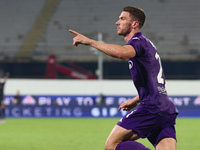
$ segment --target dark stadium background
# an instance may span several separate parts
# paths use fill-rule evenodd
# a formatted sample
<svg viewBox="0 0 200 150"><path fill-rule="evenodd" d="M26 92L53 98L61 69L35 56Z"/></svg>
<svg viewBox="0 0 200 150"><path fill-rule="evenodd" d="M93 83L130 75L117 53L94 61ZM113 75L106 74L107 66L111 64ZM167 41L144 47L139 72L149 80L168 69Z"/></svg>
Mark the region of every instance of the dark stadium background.
<svg viewBox="0 0 200 150"><path fill-rule="evenodd" d="M21 62L15 61L17 62L1 62L0 65L0 69L4 72L10 72L11 76L11 78L44 78L45 73L46 69L46 62L33 62L35 61L27 62ZM200 79L200 61L164 61L162 62L166 78L167 79ZM128 68L128 64L125 60L121 62L104 62L104 73L103 75L104 79L130 79L130 73ZM95 62L77 62L78 65L92 71L94 75L96 73L95 72L97 68L97 63ZM71 79L70 77L65 75L59 72L58 77L61 79ZM65 63L61 63L66 66L68 65Z"/></svg>
<svg viewBox="0 0 200 150"><path fill-rule="evenodd" d="M92 72L96 76L98 56L88 46L82 46L74 47L72 44L73 35L68 32L69 29L73 29L93 39L98 39L98 33L102 33L102 38L103 42L125 45L123 38L116 34L116 27L115 23L123 7L129 5L134 5L143 8L147 14L146 23L142 30L143 34L150 39L158 49L162 61L166 79L200 79L200 38L199 17L200 11L198 7L200 1L191 0L193 1L181 0L174 1L168 0L152 0L150 4L144 0L136 1L126 1L116 0L115 2L104 0L100 1L88 0L24 0L9 0L11 1L0 0L0 16L1 20L0 25L1 30L0 39L0 76L4 76L6 72L10 72L10 78L45 78L46 66L47 59L51 54L55 55L58 63L68 67L68 62L72 62L81 67ZM103 55L103 79L130 79L127 61L122 61ZM71 79L71 77L67 76L59 72L57 78Z"/></svg>

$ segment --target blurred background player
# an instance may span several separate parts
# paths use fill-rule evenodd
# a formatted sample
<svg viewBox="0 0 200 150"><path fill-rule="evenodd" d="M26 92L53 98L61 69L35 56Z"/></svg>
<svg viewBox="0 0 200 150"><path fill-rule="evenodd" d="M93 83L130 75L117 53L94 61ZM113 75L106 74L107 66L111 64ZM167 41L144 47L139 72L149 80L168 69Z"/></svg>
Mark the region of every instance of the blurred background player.
<svg viewBox="0 0 200 150"><path fill-rule="evenodd" d="M4 96L4 87L7 80L9 76L9 73L6 73L5 77L2 79L0 77L0 115L1 123L5 123L5 111Z"/></svg>
<svg viewBox="0 0 200 150"><path fill-rule="evenodd" d="M20 94L20 93L19 89L14 97L13 96L12 103L13 105L17 105L22 104L22 98Z"/></svg>
<svg viewBox="0 0 200 150"><path fill-rule="evenodd" d="M130 110L135 107L140 103L139 107L136 110L132 111L123 117L112 130L106 142L105 149L108 150L123 150L136 149L137 145L141 143L132 142L140 138L147 138L157 150L176 150L176 143L175 122L177 114L176 109L174 105L167 95L165 88L165 79L160 58L157 49L150 40L143 36L140 30L144 24L146 16L143 10L136 7L129 6L124 8L119 17L119 19L116 23L117 27L117 34L123 36L126 43L125 46L104 43L93 40L73 30L68 30L74 34L73 43L76 46L80 44L92 46L110 56L122 59L128 59L129 67L133 81L138 92L138 96L132 99L126 101L120 105L119 110ZM143 150L148 148L138 146L138 150Z"/></svg>

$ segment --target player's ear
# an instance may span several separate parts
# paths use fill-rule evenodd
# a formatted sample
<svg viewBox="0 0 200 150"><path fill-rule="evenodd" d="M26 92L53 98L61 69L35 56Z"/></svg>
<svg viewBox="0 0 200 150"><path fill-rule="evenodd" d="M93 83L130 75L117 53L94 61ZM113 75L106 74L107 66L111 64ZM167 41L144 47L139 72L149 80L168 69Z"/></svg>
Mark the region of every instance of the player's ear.
<svg viewBox="0 0 200 150"><path fill-rule="evenodd" d="M132 28L134 29L138 27L139 26L139 22L137 21L133 21L132 24Z"/></svg>

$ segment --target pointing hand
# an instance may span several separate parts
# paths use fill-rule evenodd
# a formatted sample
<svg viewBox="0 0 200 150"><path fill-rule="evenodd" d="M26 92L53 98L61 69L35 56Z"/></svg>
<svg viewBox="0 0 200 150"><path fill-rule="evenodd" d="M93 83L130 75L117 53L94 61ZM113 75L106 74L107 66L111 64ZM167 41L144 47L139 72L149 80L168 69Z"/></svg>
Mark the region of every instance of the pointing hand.
<svg viewBox="0 0 200 150"><path fill-rule="evenodd" d="M92 40L79 33L73 30L69 30L69 32L73 33L75 36L73 39L73 44L74 46L78 46L78 44L89 45L90 44L90 40Z"/></svg>

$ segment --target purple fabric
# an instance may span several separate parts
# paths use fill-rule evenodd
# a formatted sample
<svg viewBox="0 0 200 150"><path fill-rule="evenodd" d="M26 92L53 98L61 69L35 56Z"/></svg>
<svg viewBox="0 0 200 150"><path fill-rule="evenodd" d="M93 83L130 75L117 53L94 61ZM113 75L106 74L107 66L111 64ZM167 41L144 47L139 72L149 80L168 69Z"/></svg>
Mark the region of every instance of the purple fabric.
<svg viewBox="0 0 200 150"><path fill-rule="evenodd" d="M158 113L167 112L170 114L172 114L176 112L175 106L174 105L168 97L167 95L167 91L165 89L165 78L160 58L158 52L156 48L150 40L143 36L141 32L139 32L133 36L129 41L127 44L133 46L136 52L136 56L135 57L128 60L130 72L131 72L132 79L137 90L140 98L140 105L141 105L147 109L152 113Z"/></svg>
<svg viewBox="0 0 200 150"><path fill-rule="evenodd" d="M150 149L146 147L140 143L139 143L135 141L125 141L117 145L116 150L150 150Z"/></svg>
<svg viewBox="0 0 200 150"><path fill-rule="evenodd" d="M168 114L166 113L161 115L157 114L153 114L151 113L147 110L142 107L139 107L135 110L130 112L121 119L117 124L118 125L128 130L130 129L135 133L141 138L148 138L148 139L152 144L152 145L156 146L160 140L164 137L171 137L175 139L176 139L175 126L175 121L177 114Z"/></svg>

